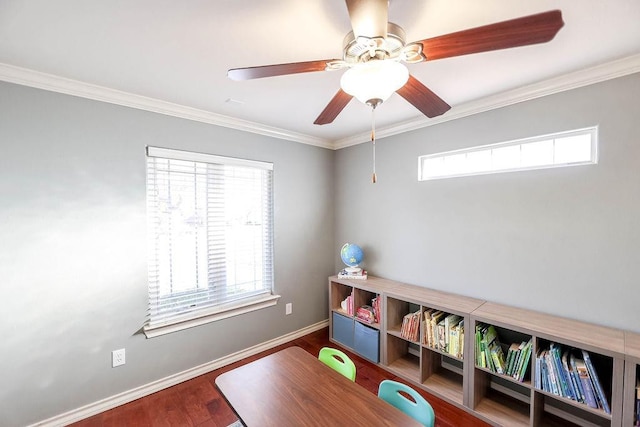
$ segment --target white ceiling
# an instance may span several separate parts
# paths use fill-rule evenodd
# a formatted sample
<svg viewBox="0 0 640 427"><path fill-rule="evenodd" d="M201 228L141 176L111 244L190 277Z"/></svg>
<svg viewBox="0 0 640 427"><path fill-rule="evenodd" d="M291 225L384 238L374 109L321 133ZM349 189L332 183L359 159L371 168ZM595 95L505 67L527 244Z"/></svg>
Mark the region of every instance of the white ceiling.
<svg viewBox="0 0 640 427"><path fill-rule="evenodd" d="M319 126L312 123L339 88L339 80L343 71L308 73L237 82L226 78L226 71L231 68L335 58L341 58L342 39L351 29L346 7L343 0L110 0L0 0L0 64L23 68L148 97L263 126L324 141L338 141L367 132L371 124L370 108L353 99L332 124ZM640 53L640 0L547 0L525 1L503 0L390 0L389 20L404 27L408 42L554 9L562 10L565 25L550 43L408 65L411 73L453 107L449 114L474 101ZM428 124L428 120L399 95L394 95L376 110L377 128L383 129L418 120Z"/></svg>

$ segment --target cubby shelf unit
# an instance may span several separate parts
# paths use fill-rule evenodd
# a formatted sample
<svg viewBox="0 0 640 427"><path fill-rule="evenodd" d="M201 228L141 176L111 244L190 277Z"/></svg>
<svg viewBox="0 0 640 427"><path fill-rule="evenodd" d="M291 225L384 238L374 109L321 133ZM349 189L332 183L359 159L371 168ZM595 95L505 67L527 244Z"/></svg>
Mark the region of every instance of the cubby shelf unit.
<svg viewBox="0 0 640 427"><path fill-rule="evenodd" d="M524 309L486 302L471 314L473 328L478 323L491 324L506 336L515 334L519 339L530 337L533 343L532 352L528 367L529 374L522 383L480 367L476 367L471 378L471 408L484 419L497 425L544 426L559 418L571 426L621 426L622 408L622 384L624 365L624 335L623 331ZM590 408L585 404L536 388L532 379L535 374L535 358L539 348L546 348L551 342L565 347L588 351L602 381L611 409L611 415L602 410Z"/></svg>
<svg viewBox="0 0 640 427"><path fill-rule="evenodd" d="M470 322L469 313L484 303L479 300L416 286L406 285L384 293L385 325L383 336L386 351L382 360L386 369L405 379L421 385L424 389L461 407L467 407L469 397L466 392L468 388L466 381L470 377L464 373L470 368L465 362L466 358L460 358L444 350L427 345L424 341L425 325L422 321L424 311L431 309L441 311L448 315L457 315L463 320L465 327L463 348L467 351L472 348L469 334L466 329ZM420 311L420 327L417 341L409 341L401 336L400 331L404 315Z"/></svg>
<svg viewBox="0 0 640 427"><path fill-rule="evenodd" d="M341 308L341 304L349 295L353 295L353 313L362 305L370 305L372 298L377 297L381 303L382 318L380 324L364 324L376 332L379 366L421 388L453 404L495 426L538 426L632 427L635 409L636 382L640 379L640 334L629 332L556 316L371 276L366 280L343 279L335 276L329 278L330 340L362 355L356 345L347 345L333 337L337 332L357 335L358 319ZM535 359L539 349L550 347L551 343L581 354L581 350L587 351L600 379L611 410L610 415L604 411L536 387L535 377L537 373ZM526 375L521 381L476 365L474 332L478 323L495 326L505 351L509 344L531 340L532 348ZM458 358L444 350L427 345L423 338L425 324L420 321L420 331L416 340L408 339L400 333L403 317L409 313L419 312L422 320L425 310L439 310L449 314L460 316L464 323L463 356ZM341 331L334 330L334 315L339 317Z"/></svg>

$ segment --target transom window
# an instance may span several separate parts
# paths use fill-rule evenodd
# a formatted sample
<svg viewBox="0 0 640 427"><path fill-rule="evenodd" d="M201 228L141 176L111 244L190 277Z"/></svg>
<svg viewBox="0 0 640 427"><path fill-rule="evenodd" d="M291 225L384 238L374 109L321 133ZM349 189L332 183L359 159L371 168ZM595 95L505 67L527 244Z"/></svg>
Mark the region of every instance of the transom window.
<svg viewBox="0 0 640 427"><path fill-rule="evenodd" d="M145 332L149 336L170 332L258 308L275 304L278 296L273 296L273 233L272 164L218 156L152 147L147 147L147 192L149 227L149 312Z"/></svg>
<svg viewBox="0 0 640 427"><path fill-rule="evenodd" d="M597 164L597 126L583 129L488 145L453 151L419 156L419 181L443 178L512 171L590 164Z"/></svg>

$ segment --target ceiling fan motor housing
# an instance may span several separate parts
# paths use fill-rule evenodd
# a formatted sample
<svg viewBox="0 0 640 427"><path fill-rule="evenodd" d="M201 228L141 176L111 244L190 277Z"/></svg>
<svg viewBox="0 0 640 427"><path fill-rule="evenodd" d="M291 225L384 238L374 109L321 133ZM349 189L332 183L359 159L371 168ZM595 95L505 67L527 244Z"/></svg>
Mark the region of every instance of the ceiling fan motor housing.
<svg viewBox="0 0 640 427"><path fill-rule="evenodd" d="M399 25L389 22L387 26L387 37L376 37L372 38L366 37L356 37L352 31L345 36L343 43L343 59L345 62L352 63L366 62L373 59L394 59L399 57L405 45L405 32Z"/></svg>

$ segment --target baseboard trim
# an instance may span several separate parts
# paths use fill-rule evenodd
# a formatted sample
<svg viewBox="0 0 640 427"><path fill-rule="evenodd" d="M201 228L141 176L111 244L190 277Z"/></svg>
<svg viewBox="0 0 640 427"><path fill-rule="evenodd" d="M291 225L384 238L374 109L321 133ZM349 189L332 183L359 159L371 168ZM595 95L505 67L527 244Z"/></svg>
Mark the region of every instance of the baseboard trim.
<svg viewBox="0 0 640 427"><path fill-rule="evenodd" d="M279 337L231 354L184 371L101 400L33 424L28 427L56 427L73 423L151 394L212 371L245 358L270 349L326 327L328 326L328 319Z"/></svg>

